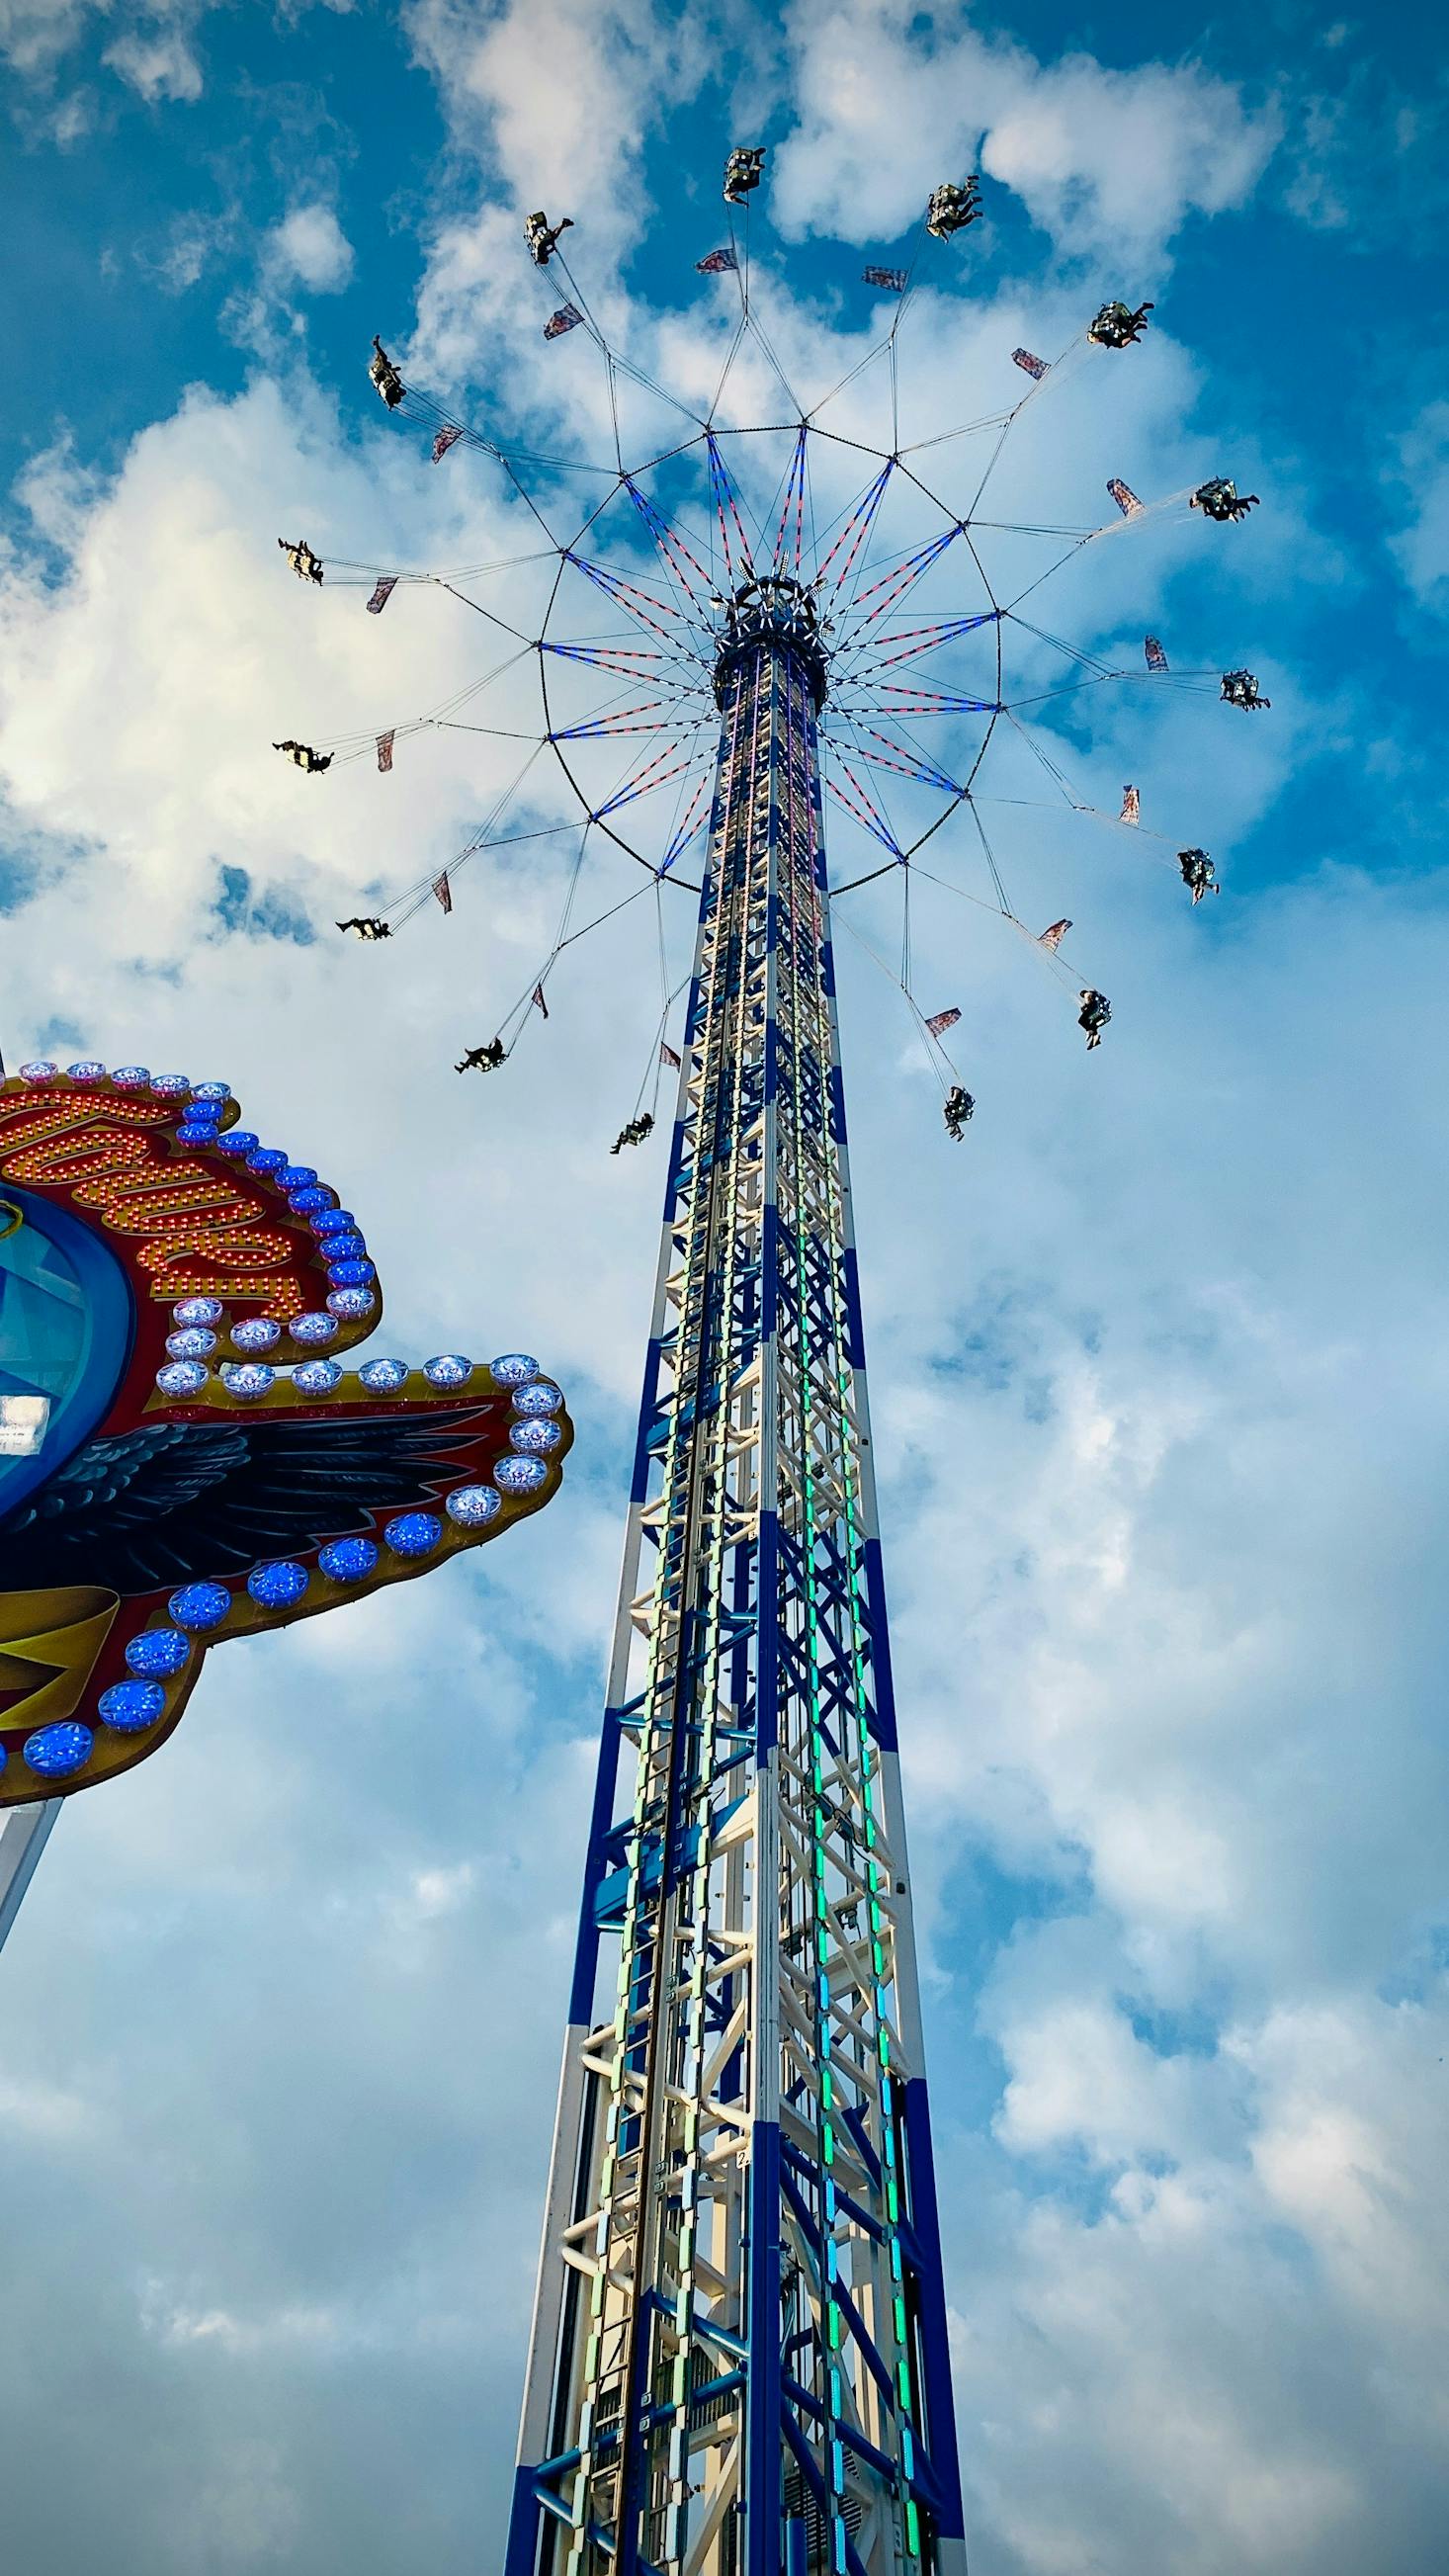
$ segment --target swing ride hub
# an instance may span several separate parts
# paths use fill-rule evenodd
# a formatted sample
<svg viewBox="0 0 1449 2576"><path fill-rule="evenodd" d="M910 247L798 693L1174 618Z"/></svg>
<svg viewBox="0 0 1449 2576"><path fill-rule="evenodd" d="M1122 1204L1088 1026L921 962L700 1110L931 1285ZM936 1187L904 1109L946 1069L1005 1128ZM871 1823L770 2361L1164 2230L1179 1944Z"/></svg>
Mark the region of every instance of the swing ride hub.
<svg viewBox="0 0 1449 2576"><path fill-rule="evenodd" d="M721 720L711 821L532 2340L506 2576L634 2576L686 2567L698 2576L952 2576L965 2565L939 2245L853 1241L815 726L825 671L813 600L797 582L761 582L730 603L716 674ZM619 1944L614 1994L599 1994L602 1939Z"/></svg>
<svg viewBox="0 0 1449 2576"><path fill-rule="evenodd" d="M807 677L815 716L822 712L827 697L828 663L813 592L804 584L779 572L742 583L725 607L725 623L715 664L714 695L723 714L734 673L767 649L786 655L796 661Z"/></svg>

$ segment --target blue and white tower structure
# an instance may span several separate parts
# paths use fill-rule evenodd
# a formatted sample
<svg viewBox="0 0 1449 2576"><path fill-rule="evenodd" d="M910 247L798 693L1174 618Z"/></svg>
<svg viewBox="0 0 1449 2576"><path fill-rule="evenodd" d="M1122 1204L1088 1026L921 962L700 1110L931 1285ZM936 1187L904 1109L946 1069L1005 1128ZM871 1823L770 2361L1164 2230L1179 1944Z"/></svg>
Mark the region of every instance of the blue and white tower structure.
<svg viewBox="0 0 1449 2576"><path fill-rule="evenodd" d="M1065 1037L1096 1052L1111 1006L1062 944L1073 928L1052 878L1029 899L1039 930L1011 907L992 837L1005 810L1017 857L1053 868L1078 824L1120 835L1198 904L1216 882L1209 854L1064 766L1080 748L1087 690L1184 691L1251 711L1265 705L1251 672L1183 667L1158 634L1079 645L1036 623L1048 580L1078 585L1100 546L1173 517L1194 545L1256 506L1226 478L1145 503L1113 474L1106 523L1018 519L1002 463L1028 410L1125 363L1151 308L1106 304L1054 361L1005 345L983 370L980 416L902 435L901 328L916 270L869 268L881 333L819 397L797 394L753 306L747 230L695 263L720 299L700 329L688 399L608 341L543 215L526 228L541 292L551 302L543 340L601 358L614 457L586 454L589 415L560 404L564 454L513 451L374 350L368 373L390 414L429 433L433 463L471 449L522 549L462 572L329 564L328 590L364 585L377 615L400 585L428 584L485 618L498 660L435 707L370 734L277 746L306 770L393 758L421 733L454 726L520 747L521 765L448 870L427 872L350 927L366 939L451 912L457 873L481 849L577 835L557 937L488 1042L467 1047L458 1070L495 1076L547 1016L545 986L577 943L636 898L574 922L583 862L637 861L656 894L664 1031L671 1012L663 892L698 881L699 919L681 1050L658 1271L543 2234L504 2576L965 2576L962 2510L848 1167L822 811L848 853L833 898L894 890L901 904L900 988L940 1095L947 1162L975 1105L944 1039L964 1017L948 992L913 993L912 883L1001 927L1060 988ZM974 180L933 189L923 231L939 243L978 214ZM614 1151L651 1134L654 1059ZM726 173L732 208L757 187L762 152L740 150ZM477 725L479 692L497 688L498 725ZM568 789L554 819L546 749ZM308 548L283 547L315 595Z"/></svg>
<svg viewBox="0 0 1449 2576"><path fill-rule="evenodd" d="M776 569L721 601L712 681L720 717L714 793L527 2377L506 2576L959 2576L965 2565L941 2256L854 1242L824 848L818 727L831 679L815 589Z"/></svg>

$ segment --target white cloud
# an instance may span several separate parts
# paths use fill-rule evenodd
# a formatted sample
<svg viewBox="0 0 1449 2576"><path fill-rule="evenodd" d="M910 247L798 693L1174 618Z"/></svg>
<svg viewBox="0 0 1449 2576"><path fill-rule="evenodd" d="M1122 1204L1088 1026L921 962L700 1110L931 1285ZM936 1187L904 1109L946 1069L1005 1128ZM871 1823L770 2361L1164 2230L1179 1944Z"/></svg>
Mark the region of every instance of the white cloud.
<svg viewBox="0 0 1449 2576"><path fill-rule="evenodd" d="M19 76L45 77L80 38L93 5L104 6L104 0L0 0L0 52Z"/></svg>
<svg viewBox="0 0 1449 2576"><path fill-rule="evenodd" d="M799 0L785 22L794 57L797 127L776 156L774 211L788 230L824 229L861 243L902 233L917 219L933 181L975 168L1013 192L1066 253L1098 259L1109 250L1150 265L1190 212L1214 213L1246 201L1278 138L1274 117L1248 111L1238 90L1194 63L1110 70L1082 53L1043 63L1010 40L978 34L955 18L923 21L899 0L853 0L845 9Z"/></svg>
<svg viewBox="0 0 1449 2576"><path fill-rule="evenodd" d="M321 204L297 205L267 236L263 248L263 264L282 285L294 280L313 293L340 292L352 275L355 255L332 209Z"/></svg>
<svg viewBox="0 0 1449 2576"><path fill-rule="evenodd" d="M552 215L585 205L605 232L638 219L641 203L635 190L630 208L608 204L638 160L646 126L696 83L708 60L704 27L688 12L671 18L638 0L511 0L500 10L476 0L408 0L404 19L418 57L433 73L460 144L495 164L517 207L526 212L542 204Z"/></svg>
<svg viewBox="0 0 1449 2576"><path fill-rule="evenodd" d="M1404 523L1390 541L1405 580L1426 607L1449 614L1449 401L1427 405L1399 442L1398 467L1391 487L1404 512Z"/></svg>
<svg viewBox="0 0 1449 2576"><path fill-rule="evenodd" d="M473 1863L465 1861L449 1866L440 1866L417 1872L412 1879L410 1894L412 1908L421 1920L430 1920L455 1912L467 1903L474 1890L476 1873Z"/></svg>
<svg viewBox="0 0 1449 2576"><path fill-rule="evenodd" d="M82 2095L47 2081L18 2081L0 2070L0 2131L57 2144L84 2136L94 2128L92 2106Z"/></svg>
<svg viewBox="0 0 1449 2576"><path fill-rule="evenodd" d="M103 60L149 104L161 101L194 102L202 94L202 69L181 25L138 29L121 37L107 49Z"/></svg>
<svg viewBox="0 0 1449 2576"><path fill-rule="evenodd" d="M340 2340L339 2320L327 2309L284 2307L268 2314L244 2318L222 2308L197 2309L175 2299L160 2280L147 2283L141 2301L142 2329L167 2347L212 2344L231 2355L260 2353L284 2345L334 2349Z"/></svg>

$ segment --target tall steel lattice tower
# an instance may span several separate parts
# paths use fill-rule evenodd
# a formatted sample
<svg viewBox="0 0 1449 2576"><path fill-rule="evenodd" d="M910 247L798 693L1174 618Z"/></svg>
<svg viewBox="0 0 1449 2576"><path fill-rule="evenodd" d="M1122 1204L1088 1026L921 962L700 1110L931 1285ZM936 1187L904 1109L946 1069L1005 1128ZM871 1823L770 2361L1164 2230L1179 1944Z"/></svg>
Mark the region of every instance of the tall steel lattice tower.
<svg viewBox="0 0 1449 2576"><path fill-rule="evenodd" d="M781 574L743 584L726 610L713 677L721 724L713 804L523 2415L506 2576L893 2576L964 2569L961 2506L886 1615L875 1507L827 895L817 731L829 670L811 591Z"/></svg>
<svg viewBox="0 0 1449 2576"><path fill-rule="evenodd" d="M1256 504L1226 477L1147 503L1114 473L1106 526L1013 518L1009 432L1040 401L1083 397L1072 435L1089 439L1088 370L1122 365L1152 308L1108 302L1058 357L976 348L992 409L903 441L899 339L919 256L978 218L975 180L934 188L910 267L865 269L886 326L818 400L800 400L752 307L748 225L697 263L721 297L695 354L716 390L705 414L607 342L542 212L525 226L534 261L569 283L543 340L592 339L604 364L615 461L572 461L505 447L408 383L377 341L369 373L387 408L429 425L435 464L464 444L498 467L523 551L448 574L329 566L329 586L364 581L377 614L400 583L432 582L484 616L502 659L436 708L375 737L380 773L407 736L454 723L523 745L522 765L459 857L572 830L580 839L555 943L490 1042L468 1047L457 1070L496 1072L547 1011L544 984L568 949L635 898L576 928L571 907L587 845L639 862L658 892L704 844L696 949L681 1062L657 1284L560 2094L505 2576L964 2576L963 2524L851 1211L821 795L857 848L836 900L879 882L900 889L902 991L941 1094L947 1154L975 1108L944 1041L961 1007L921 1009L911 986L911 883L964 900L1027 945L1095 1052L1111 1006L1064 951L1065 911L1036 931L1011 908L982 807L1035 815L1027 860L1055 866L1062 814L1118 834L1200 900L1217 886L1210 856L1144 815L1135 785L1116 811L1066 775L1090 689L1116 684L1266 707L1252 672L1183 668L1150 632L1127 664L1036 625L1043 585L1130 528L1235 526ZM543 722L475 726L473 699L534 662ZM453 898L448 870L346 927L373 939ZM721 411L737 359L779 385L785 416L763 421L748 383L733 423ZM577 803L568 824L526 810L546 745ZM369 736L276 746L310 771L374 754ZM668 445L620 423L631 385L672 413ZM725 188L732 207L758 185L762 150L732 153ZM955 825L982 863L989 894L954 884ZM643 1090L614 1150L650 1134ZM314 586L321 564L292 544L291 567Z"/></svg>

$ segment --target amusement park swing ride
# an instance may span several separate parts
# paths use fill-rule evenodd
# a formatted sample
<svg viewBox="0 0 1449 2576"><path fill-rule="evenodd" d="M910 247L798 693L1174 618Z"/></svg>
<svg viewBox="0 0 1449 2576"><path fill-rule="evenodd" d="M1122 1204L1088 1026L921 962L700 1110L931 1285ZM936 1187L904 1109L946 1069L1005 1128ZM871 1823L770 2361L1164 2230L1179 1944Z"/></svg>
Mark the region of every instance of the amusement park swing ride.
<svg viewBox="0 0 1449 2576"><path fill-rule="evenodd" d="M1071 694L1120 686L1211 697L1250 714L1268 705L1249 669L1182 669L1153 632L1124 664L1041 624L1042 588L1107 538L1176 516L1231 528L1255 505L1225 474L1147 503L1114 473L1105 524L1071 528L993 516L1013 436L1078 368L1129 366L1152 307L1109 301L1055 359L1002 350L1010 397L979 419L902 437L902 330L941 250L981 217L977 180L936 187L907 266L865 269L882 328L836 386L802 402L768 334L752 277L749 214L766 156L755 146L728 156L729 237L694 262L710 294L708 393L695 402L657 382L604 329L563 249L571 218L528 217L525 248L547 289L543 341L596 353L613 456L507 442L423 390L376 340L368 373L390 415L425 429L434 464L472 450L528 539L506 559L439 571L322 559L302 536L277 543L310 590L358 586L377 617L400 588L430 586L482 618L495 651L488 669L428 712L334 740L274 746L309 777L361 760L389 775L416 735L451 726L517 742L518 765L459 854L338 927L372 946L453 905L470 858L563 843L566 885L556 934L495 1030L461 1033L457 1073L501 1080L570 952L621 909L653 898L662 998L640 1089L612 1150L649 1146L665 1071L676 1078L659 1256L544 2223L504 2576L963 2576L965 2557L936 2191L868 1409L831 938L840 900L871 885L901 889L899 985L940 1085L945 1139L959 1144L976 1107L953 1050L961 1009L916 987L909 921L913 882L993 912L1060 985L1090 1050L1100 1046L1111 1005L1067 955L1071 919L1029 924L1011 909L992 832L996 808L1044 803L1134 836L1196 904L1219 888L1209 853L1153 830L1134 784L1111 813L1070 785L1050 712ZM552 1489L568 1431L560 1397L528 1360L469 1377L485 1445L520 1407ZM602 854L638 865L638 885L582 919L585 866ZM690 971L670 984L663 911L678 886L696 910ZM980 859L981 894L950 875L958 844ZM671 434L637 438L640 402Z"/></svg>
<svg viewBox="0 0 1449 2576"><path fill-rule="evenodd" d="M864 272L889 317L877 342L824 398L802 402L765 330L752 289L748 213L765 153L732 152L723 194L746 218L694 265L715 284L713 399L692 405L610 341L543 210L526 220L527 252L569 290L543 321L543 340L591 342L605 373L613 459L512 448L427 392L375 340L369 375L388 412L429 432L433 463L470 448L487 459L530 540L519 557L461 572L321 562L304 539L277 541L303 582L363 584L378 616L401 584L431 582L484 616L499 654L485 675L424 716L337 741L276 746L310 774L355 759L389 773L402 746L427 727L477 726L483 693L506 682L523 762L457 859L338 927L375 944L453 897L468 858L558 831L576 851L557 936L494 1033L465 1043L456 1071L501 1077L572 944L585 855L612 848L645 871L636 896L687 886L698 916L677 1047L667 978L643 1084L612 1150L648 1143L664 1069L677 1073L663 1227L562 2068L505 2576L961 2576L964 2542L939 2231L871 1448L836 1009L831 910L859 887L894 877L903 891L901 989L940 1078L946 1136L959 1144L975 1106L950 1048L958 1007L923 1009L912 986L909 905L912 878L946 884L943 826L965 823L1000 914L1071 993L1088 1049L1099 1047L1111 1005L1067 960L1068 917L1034 929L1012 913L986 821L999 746L1088 815L1032 718L1057 695L1120 683L1209 694L1246 713L1268 705L1247 669L1178 671L1153 633L1129 672L1037 623L1044 583L1107 534L1177 513L1227 528L1256 505L1225 474L1152 504L1113 474L1105 528L1022 525L992 516L992 489L1014 428L1079 363L1127 364L1152 308L1109 301L1058 359L1011 351L1022 387L995 413L914 442L902 438L899 346L922 258L980 217L978 181L936 187L910 265ZM1160 851L1195 905L1219 888L1208 852L1153 835L1130 783L1112 824ZM674 420L668 441L635 446L620 397L643 388ZM864 436L861 389L873 370L888 406L889 443ZM735 370L771 393L766 418L730 407ZM571 819L533 823L549 761ZM537 693L533 732L515 719L522 676ZM847 861L826 872L825 813Z"/></svg>

